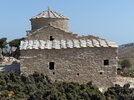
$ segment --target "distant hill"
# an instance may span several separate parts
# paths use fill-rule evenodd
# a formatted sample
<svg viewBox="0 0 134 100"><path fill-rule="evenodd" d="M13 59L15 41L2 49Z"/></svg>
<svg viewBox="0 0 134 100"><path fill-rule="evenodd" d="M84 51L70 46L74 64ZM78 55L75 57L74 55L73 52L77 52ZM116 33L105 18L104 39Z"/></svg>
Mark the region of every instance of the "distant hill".
<svg viewBox="0 0 134 100"><path fill-rule="evenodd" d="M119 46L118 51L118 55L120 60L125 59L129 59L131 62L133 66L133 70L134 68L134 43L127 43L129 44L124 44Z"/></svg>
<svg viewBox="0 0 134 100"><path fill-rule="evenodd" d="M134 43L127 43L129 44L124 44L119 46L119 49L123 49L131 47L134 47Z"/></svg>

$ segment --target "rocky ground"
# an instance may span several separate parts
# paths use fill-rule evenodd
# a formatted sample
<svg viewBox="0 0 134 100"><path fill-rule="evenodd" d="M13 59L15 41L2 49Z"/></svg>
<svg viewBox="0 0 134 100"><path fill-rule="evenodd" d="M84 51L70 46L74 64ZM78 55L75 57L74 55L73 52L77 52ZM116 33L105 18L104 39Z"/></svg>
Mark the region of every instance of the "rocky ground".
<svg viewBox="0 0 134 100"><path fill-rule="evenodd" d="M130 84L130 88L134 88L134 78L128 77L124 77L117 75L115 84L120 84L122 86L127 83L129 83Z"/></svg>
<svg viewBox="0 0 134 100"><path fill-rule="evenodd" d="M20 61L16 59L13 57L5 57L1 56L0 59L0 72L8 72L15 71L19 73L20 65Z"/></svg>
<svg viewBox="0 0 134 100"><path fill-rule="evenodd" d="M117 75L116 78L116 82L113 84L120 84L118 85L123 86L128 83L130 84L130 88L134 88L134 78L128 77L122 77L124 76ZM103 87L98 89L102 92L108 91L107 90L107 88L105 87Z"/></svg>

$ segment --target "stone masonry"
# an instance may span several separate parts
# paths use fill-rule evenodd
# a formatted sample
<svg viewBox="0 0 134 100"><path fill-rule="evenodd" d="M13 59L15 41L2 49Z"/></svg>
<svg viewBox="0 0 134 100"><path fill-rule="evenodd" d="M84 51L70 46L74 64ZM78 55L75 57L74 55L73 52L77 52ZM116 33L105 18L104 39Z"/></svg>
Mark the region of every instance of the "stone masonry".
<svg viewBox="0 0 134 100"><path fill-rule="evenodd" d="M108 40L93 36L89 35L90 36L80 36L74 33L69 31L68 26L68 18L60 14L49 9L48 10L43 12L32 18L31 17L32 29L33 30L27 31L27 35L26 40L21 42L21 47L20 45L21 52L20 69L22 74L24 74L28 75L34 73L35 71L43 73L49 77L54 81L62 81L84 83L91 81L99 87L108 87L112 86L115 81L116 73L116 69L118 60L117 55L117 45L113 42Z"/></svg>

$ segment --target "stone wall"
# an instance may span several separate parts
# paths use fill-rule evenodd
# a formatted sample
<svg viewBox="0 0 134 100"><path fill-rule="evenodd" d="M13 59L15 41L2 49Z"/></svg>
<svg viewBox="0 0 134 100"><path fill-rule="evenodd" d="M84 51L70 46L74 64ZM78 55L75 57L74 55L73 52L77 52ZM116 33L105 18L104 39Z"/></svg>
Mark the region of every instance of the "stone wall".
<svg viewBox="0 0 134 100"><path fill-rule="evenodd" d="M55 18L47 18L43 19L45 18L42 18L38 19L31 19L32 29L33 30L38 29L45 26L51 25L58 28L63 30L68 31L68 19L63 19L59 18L61 19Z"/></svg>
<svg viewBox="0 0 134 100"><path fill-rule="evenodd" d="M46 27L45 29L45 27L34 32L29 33L32 34L26 38L29 40L49 40L50 38L51 35L52 37L53 38L56 40L67 39L75 39L77 35L70 32L66 32L57 28L51 27L53 26L50 26Z"/></svg>
<svg viewBox="0 0 134 100"><path fill-rule="evenodd" d="M27 75L30 74L31 74L36 71L44 73L44 74L49 76L52 80L63 81L77 82L81 83L85 83L91 81L95 84L100 87L108 87L113 85L113 82L115 82L116 71L117 63L117 52L116 48L101 48L94 47L96 48L85 48L61 49L55 49L47 50L49 49L43 50L22 50L21 53L21 72ZM49 68L49 64L50 62L54 62L54 70L50 70ZM104 60L109 60L109 65L105 66L104 65Z"/></svg>

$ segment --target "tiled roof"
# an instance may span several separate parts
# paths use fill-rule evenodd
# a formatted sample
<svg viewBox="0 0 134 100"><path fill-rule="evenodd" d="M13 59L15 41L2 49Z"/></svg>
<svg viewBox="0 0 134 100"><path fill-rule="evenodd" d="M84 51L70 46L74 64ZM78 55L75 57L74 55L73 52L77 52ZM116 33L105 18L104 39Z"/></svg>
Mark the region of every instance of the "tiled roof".
<svg viewBox="0 0 134 100"><path fill-rule="evenodd" d="M41 40L29 40L21 41L20 50L36 49L62 49L71 48L75 48L90 47L111 47L116 48L118 47L115 42L109 41L110 40L96 39L74 39L72 40L56 40L52 41L48 40L47 41Z"/></svg>
<svg viewBox="0 0 134 100"><path fill-rule="evenodd" d="M37 33L37 35L39 31L43 29L45 29L51 27L55 29L57 29L64 32L65 33L67 33L77 35L76 33L64 30L61 29L56 27L57 26L47 25L49 26L45 26L35 30L30 31L32 30L26 32L29 34L32 32L32 35Z"/></svg>
<svg viewBox="0 0 134 100"><path fill-rule="evenodd" d="M30 19L44 18L61 18L68 19L68 18L61 14L57 12L53 11L50 9L46 10L48 11L44 11Z"/></svg>

